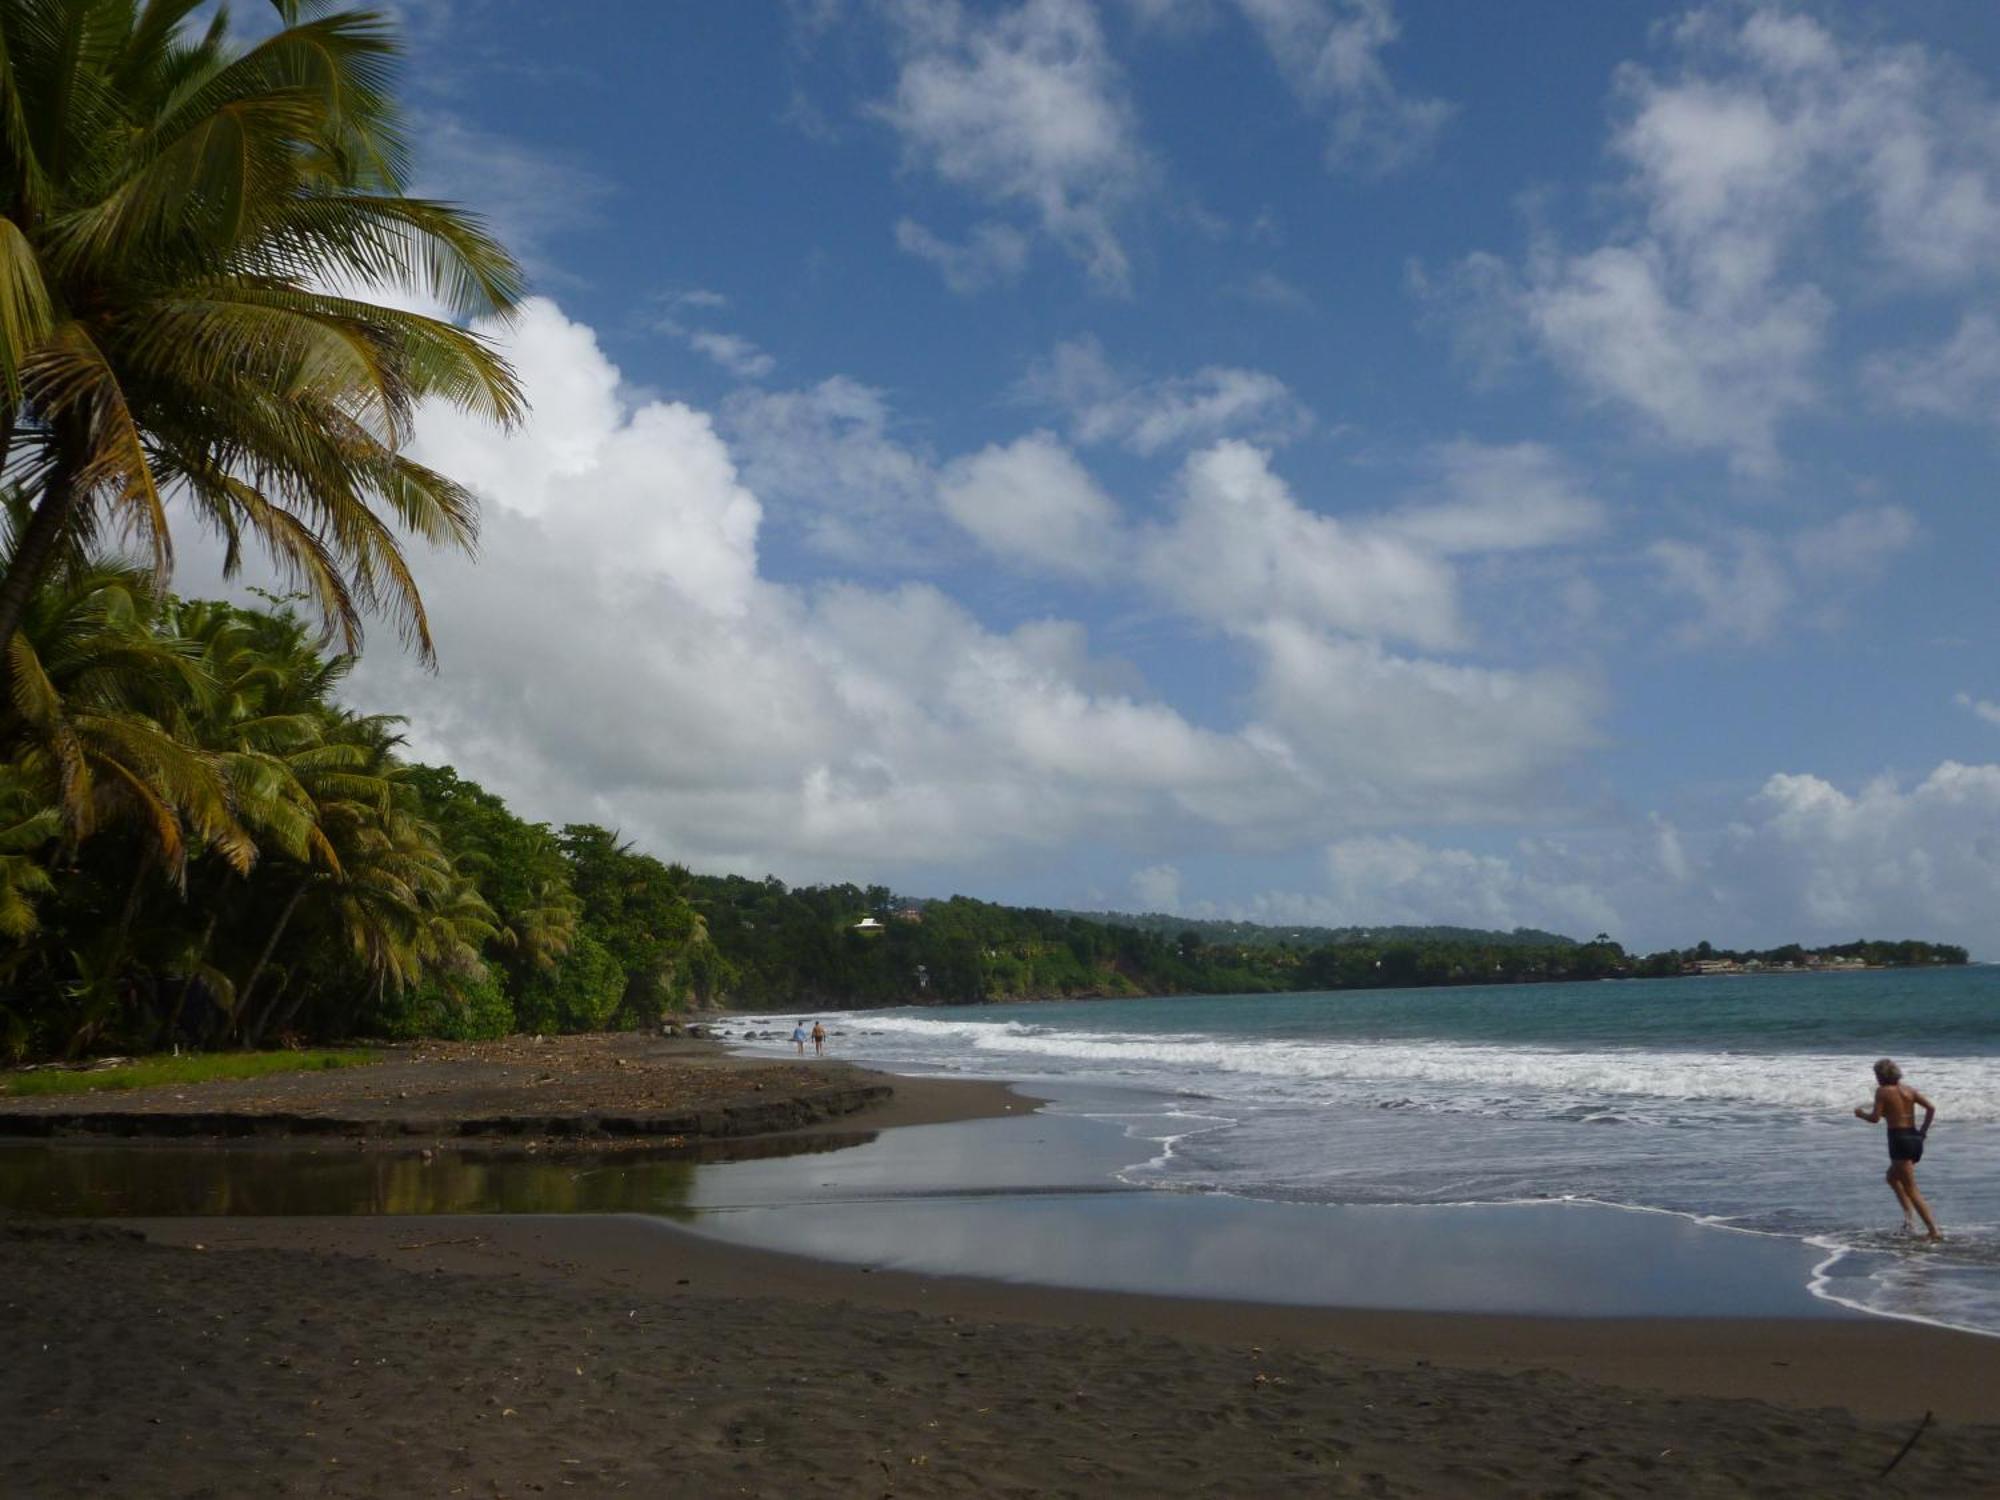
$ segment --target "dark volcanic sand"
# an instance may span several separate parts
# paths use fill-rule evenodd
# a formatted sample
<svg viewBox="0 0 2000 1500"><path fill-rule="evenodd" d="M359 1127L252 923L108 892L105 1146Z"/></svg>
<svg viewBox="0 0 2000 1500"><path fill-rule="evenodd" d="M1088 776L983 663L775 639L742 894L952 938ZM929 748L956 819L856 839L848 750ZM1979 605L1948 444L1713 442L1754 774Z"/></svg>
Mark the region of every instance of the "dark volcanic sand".
<svg viewBox="0 0 2000 1500"><path fill-rule="evenodd" d="M600 1115L642 1117L808 1096L853 1085L891 1084L897 1097L839 1119L839 1128L860 1130L979 1117L1033 1107L1002 1084L890 1078L829 1057L782 1061L735 1056L710 1041L627 1033L510 1039L478 1043L421 1042L383 1048L382 1061L364 1066L129 1090L0 1099L0 1114L280 1114L436 1124L440 1135L461 1119Z"/></svg>
<svg viewBox="0 0 2000 1500"><path fill-rule="evenodd" d="M183 1245L139 1242L105 1230L0 1229L0 1487L7 1496L521 1496L562 1493L686 1496L1159 1495L1847 1495L1867 1491L1923 1415L1894 1372L1908 1364L1957 1398L1952 1418L1991 1413L1999 1343L1877 1323L1621 1325L1356 1315L1098 1295L869 1273L714 1245L636 1219L179 1220L151 1227ZM2000 1493L2000 1428L1941 1418L1925 1432L1879 1493L1964 1496ZM1876 1414L1685 1394L1707 1371L1719 1386L1797 1400L1858 1398ZM1591 1372L1595 1381L1529 1368L1547 1357Z"/></svg>

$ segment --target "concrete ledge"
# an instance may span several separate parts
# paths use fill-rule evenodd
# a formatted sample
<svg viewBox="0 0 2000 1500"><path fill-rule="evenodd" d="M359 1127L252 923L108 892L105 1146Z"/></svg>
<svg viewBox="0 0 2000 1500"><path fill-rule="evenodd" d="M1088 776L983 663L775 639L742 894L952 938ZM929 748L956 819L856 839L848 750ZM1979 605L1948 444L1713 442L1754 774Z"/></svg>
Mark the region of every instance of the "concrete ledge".
<svg viewBox="0 0 2000 1500"><path fill-rule="evenodd" d="M771 1099L740 1099L682 1112L652 1116L597 1114L506 1115L478 1118L389 1117L351 1118L302 1113L227 1111L75 1111L35 1114L0 1112L0 1137L47 1138L93 1135L130 1138L421 1137L436 1139L474 1137L626 1138L671 1137L716 1139L762 1135L822 1123L889 1100L893 1087L878 1083L837 1087Z"/></svg>

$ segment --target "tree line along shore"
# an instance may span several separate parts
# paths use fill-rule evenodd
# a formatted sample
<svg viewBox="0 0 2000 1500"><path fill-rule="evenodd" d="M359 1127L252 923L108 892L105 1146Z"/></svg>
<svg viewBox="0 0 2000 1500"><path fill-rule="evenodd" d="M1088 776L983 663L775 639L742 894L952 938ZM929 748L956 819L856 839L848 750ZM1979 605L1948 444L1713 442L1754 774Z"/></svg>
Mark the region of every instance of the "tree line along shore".
<svg viewBox="0 0 2000 1500"><path fill-rule="evenodd" d="M105 560L50 581L33 598L14 650L41 696L0 719L0 1050L11 1059L355 1037L475 1039L641 1026L687 1008L792 1009L1185 993L1254 993L1668 975L1710 966L1817 967L1965 962L1964 949L1915 941L1741 954L1701 948L1634 957L1611 939L1453 929L1259 930L1016 908L971 899L909 900L879 886L790 887L778 880L698 874L637 850L601 825L532 823L450 767L422 765L402 754L398 719L354 712L338 696L354 658L331 650L285 599L250 607L163 594L139 568Z"/></svg>

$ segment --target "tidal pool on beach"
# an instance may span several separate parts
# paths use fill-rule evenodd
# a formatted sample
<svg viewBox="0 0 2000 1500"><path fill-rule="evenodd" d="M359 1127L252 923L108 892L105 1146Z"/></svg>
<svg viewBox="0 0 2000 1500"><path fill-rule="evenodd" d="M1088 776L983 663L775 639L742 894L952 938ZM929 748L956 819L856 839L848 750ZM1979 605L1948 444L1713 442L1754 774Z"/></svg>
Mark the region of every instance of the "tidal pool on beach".
<svg viewBox="0 0 2000 1500"><path fill-rule="evenodd" d="M680 1227L711 1238L876 1267L1113 1291L1356 1308L1605 1317L1812 1317L1845 1315L1809 1290L1818 1253L1793 1239L1724 1231L1682 1217L1566 1202L1440 1206L1290 1204L1218 1194L1137 1190L1100 1175L1112 1159L1131 1160L1152 1115L1106 1115L1117 1100L1107 1092L1061 1106L1089 1111L888 1132L872 1143L832 1155L729 1164L697 1173Z"/></svg>
<svg viewBox="0 0 2000 1500"><path fill-rule="evenodd" d="M907 1128L835 1149L807 1137L796 1154L704 1163L681 1155L366 1151L70 1145L0 1148L0 1207L70 1216L506 1213L621 1214L658 1218L708 1238L875 1267L1104 1290L1310 1305L1556 1316L1824 1317L1843 1313L1808 1290L1816 1253L1793 1239L1721 1231L1683 1218L1573 1203L1439 1206L1305 1205L1129 1188L1113 1175L1134 1157L1134 1121L1104 1112L1120 1102L1108 1093L1068 1101L1077 1112Z"/></svg>

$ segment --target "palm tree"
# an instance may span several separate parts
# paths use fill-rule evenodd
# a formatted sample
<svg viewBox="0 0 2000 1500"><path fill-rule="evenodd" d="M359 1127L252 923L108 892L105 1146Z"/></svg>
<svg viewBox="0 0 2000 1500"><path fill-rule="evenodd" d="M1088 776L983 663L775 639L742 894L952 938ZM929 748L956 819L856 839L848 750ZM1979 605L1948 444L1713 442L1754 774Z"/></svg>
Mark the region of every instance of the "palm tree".
<svg viewBox="0 0 2000 1500"><path fill-rule="evenodd" d="M283 882L286 868L339 870L339 858L321 827L321 806L338 795L366 799L384 795L384 785L365 776L366 750L328 738L330 696L352 658L321 656L300 619L286 607L267 614L212 601L169 601L161 627L186 643L198 661L206 691L185 699L172 727L177 738L212 757L237 822L255 847L259 872ZM186 879L186 906L204 913L197 935L180 923L166 923L162 968L182 976L165 1027L173 1030L198 979L226 1014L235 1016L239 992L234 979L210 954L224 917L240 909L250 873L225 857L205 860Z"/></svg>
<svg viewBox="0 0 2000 1500"><path fill-rule="evenodd" d="M479 949L498 932L498 920L472 880L457 866L435 828L423 818L408 768L394 757L401 743L394 718L351 714L327 709L326 745L356 751L359 759L334 773L306 779L331 856L323 865L300 865L283 878L290 887L245 979L234 991L232 1025L252 1046L272 1027L281 1031L306 997L303 986L284 996L295 975L281 973L277 990L262 998L260 984L285 948L337 957L359 969L367 992L400 991L425 979L472 980L487 973ZM282 878L268 865L262 873L271 884Z"/></svg>
<svg viewBox="0 0 2000 1500"><path fill-rule="evenodd" d="M50 845L67 867L96 834L115 831L129 859L118 877L124 898L106 909L98 931L70 951L80 979L69 991L82 1008L69 1042L72 1050L89 1042L119 1008L124 955L148 887L160 879L182 887L191 853L209 848L241 871L256 857L253 844L236 819L216 759L177 737L170 725L181 713L184 700L201 695L205 683L188 646L159 630L159 609L143 570L104 561L68 570L33 596L21 627L4 649L8 701L0 705L0 754L22 818L11 839L21 895L32 896L44 883L32 874Z"/></svg>
<svg viewBox="0 0 2000 1500"><path fill-rule="evenodd" d="M512 911L498 937L502 946L518 956L528 969L547 972L555 967L574 941L581 915L582 903L567 886L554 879L538 881L530 887L527 902Z"/></svg>
<svg viewBox="0 0 2000 1500"><path fill-rule="evenodd" d="M372 782L343 786L342 777L365 764L365 752L358 746L327 741L332 692L353 662L351 657L322 657L310 641L305 626L288 608L269 615L211 601L175 602L170 602L165 627L196 650L207 691L186 701L186 714L172 726L179 740L205 749L215 758L236 817L264 854L337 866L337 857L319 827L317 803L335 792L366 797L380 792Z"/></svg>
<svg viewBox="0 0 2000 1500"><path fill-rule="evenodd" d="M61 835L72 849L103 826L129 825L142 835L143 863L180 880L191 842L214 849L240 871L255 861L255 848L236 819L215 758L177 737L166 723L180 711L176 700L203 690L200 668L186 645L151 629L157 608L142 570L102 562L39 591L5 652L11 701L0 706L0 748L14 772L54 812Z"/></svg>
<svg viewBox="0 0 2000 1500"><path fill-rule="evenodd" d="M60 832L59 811L39 798L16 766L0 762L0 936L15 944L13 956L19 956L19 942L34 932L39 923L36 900L53 889L53 883L38 855ZM4 977L4 964L0 964L0 977Z"/></svg>
<svg viewBox="0 0 2000 1500"><path fill-rule="evenodd" d="M13 637L50 566L110 526L142 539L160 582L172 567L167 504L177 498L224 541L232 573L247 534L309 595L352 651L364 610L385 610L428 660L432 638L398 533L469 547L477 508L467 490L402 452L416 407L435 398L508 424L524 410L511 370L486 340L451 320L511 311L522 291L517 265L471 215L403 192L407 156L389 86L399 49L381 18L362 11L304 17L302 0L275 0L283 28L239 53L219 20L200 35L189 28L200 0L6 0L0 7L0 472L36 499L0 582L0 648ZM441 306L444 317L424 316L369 299L415 295Z"/></svg>
<svg viewBox="0 0 2000 1500"><path fill-rule="evenodd" d="M283 760L264 752L251 752L264 762L267 780L289 784L306 811L307 837L279 847L290 858L265 865L261 871L265 888L282 886L287 892L241 984L233 990L230 1024L248 1032L256 1020L250 1004L302 904L329 883L345 884L351 876L339 846L347 843L349 854L367 847L365 837L357 847L356 832L370 829L390 811L392 800L386 749L395 742L387 720L348 715L323 702L313 716L312 736ZM282 836L290 830L282 820L273 820L272 831ZM251 757L238 753L239 763Z"/></svg>

